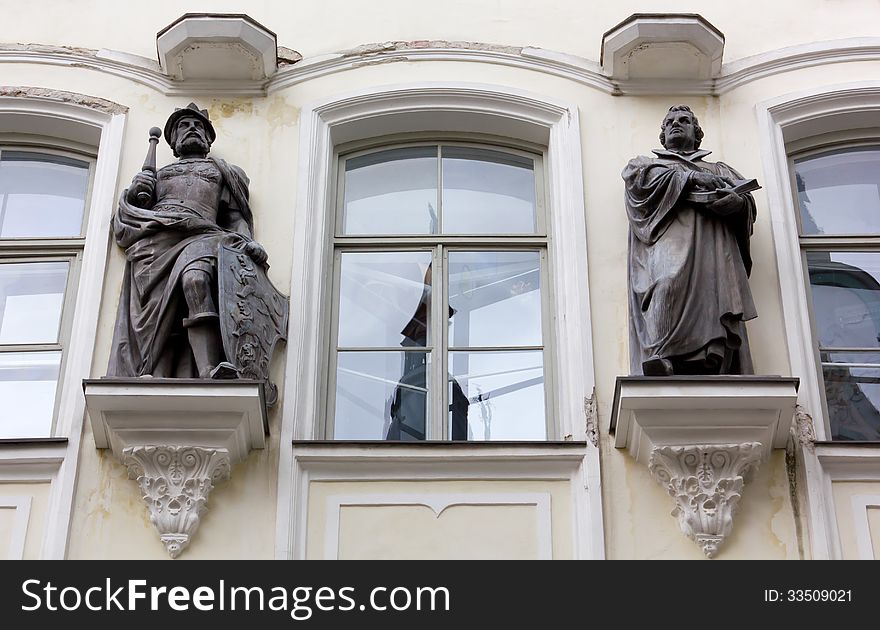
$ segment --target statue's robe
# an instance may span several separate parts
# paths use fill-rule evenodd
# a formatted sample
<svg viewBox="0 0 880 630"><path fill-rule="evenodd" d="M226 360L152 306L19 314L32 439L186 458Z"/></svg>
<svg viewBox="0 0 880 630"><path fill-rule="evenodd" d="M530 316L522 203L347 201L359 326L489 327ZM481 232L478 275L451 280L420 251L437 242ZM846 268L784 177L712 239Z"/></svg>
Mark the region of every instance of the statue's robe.
<svg viewBox="0 0 880 630"><path fill-rule="evenodd" d="M127 258L107 376L139 376L198 377L183 325L188 309L180 284L181 275L186 268L201 260L215 266L219 247L224 244L240 251L250 239L224 223L233 212L245 219L251 233L253 232L252 215L248 201L248 179L242 170L219 159L210 158L222 176L222 190L216 223L202 217L196 212L161 205L161 199L156 205L161 211L139 208L127 202L128 190L124 191L112 221L112 230L117 243L124 249ZM224 311L225 305L219 303L220 317L229 316Z"/></svg>
<svg viewBox="0 0 880 630"><path fill-rule="evenodd" d="M726 164L702 161L709 151L699 150L687 155L655 149L656 158L640 156L630 161L622 173L625 184L625 203L630 226L629 245L629 265L630 357L632 374L643 374L642 363L649 358L671 359L678 366L690 366L681 371L700 373L710 345L716 349L720 341L726 354L725 373L752 374L752 366L743 322L757 317L748 281L752 263L748 244L755 218L755 201L748 193L742 210L727 216L716 214L705 205L686 199L691 175L701 171L733 179L741 179L740 175Z"/></svg>

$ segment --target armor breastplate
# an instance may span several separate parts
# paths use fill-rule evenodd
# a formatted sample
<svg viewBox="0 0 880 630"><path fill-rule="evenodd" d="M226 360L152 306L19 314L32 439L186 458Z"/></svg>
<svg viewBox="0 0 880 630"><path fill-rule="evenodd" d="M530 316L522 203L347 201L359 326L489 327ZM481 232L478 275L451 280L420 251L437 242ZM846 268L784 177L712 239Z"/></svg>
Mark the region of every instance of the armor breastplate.
<svg viewBox="0 0 880 630"><path fill-rule="evenodd" d="M156 207L166 204L182 207L191 210L206 219L216 222L222 188L222 176L214 163L206 159L194 159L174 163L159 170L156 197Z"/></svg>

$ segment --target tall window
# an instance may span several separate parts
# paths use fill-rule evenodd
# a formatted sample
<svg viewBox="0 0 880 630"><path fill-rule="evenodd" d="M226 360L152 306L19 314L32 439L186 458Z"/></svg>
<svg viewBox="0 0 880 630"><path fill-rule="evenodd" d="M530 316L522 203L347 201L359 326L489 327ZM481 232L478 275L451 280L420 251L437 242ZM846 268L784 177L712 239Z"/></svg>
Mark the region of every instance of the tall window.
<svg viewBox="0 0 880 630"><path fill-rule="evenodd" d="M433 143L385 148L340 156L334 244L334 274L327 432L329 438L356 440L543 440L548 438L547 382L548 378L546 238L541 155L512 149L452 143Z"/></svg>
<svg viewBox="0 0 880 630"><path fill-rule="evenodd" d="M804 153L794 156L793 160L800 225L800 239L809 279L814 332L824 385L824 394L830 434L834 440L865 441L880 441L880 145L861 145Z"/></svg>
<svg viewBox="0 0 880 630"><path fill-rule="evenodd" d="M0 147L0 401L0 438L48 436L52 433L58 387L78 266L84 244L83 229L91 168L91 160L44 149Z"/></svg>

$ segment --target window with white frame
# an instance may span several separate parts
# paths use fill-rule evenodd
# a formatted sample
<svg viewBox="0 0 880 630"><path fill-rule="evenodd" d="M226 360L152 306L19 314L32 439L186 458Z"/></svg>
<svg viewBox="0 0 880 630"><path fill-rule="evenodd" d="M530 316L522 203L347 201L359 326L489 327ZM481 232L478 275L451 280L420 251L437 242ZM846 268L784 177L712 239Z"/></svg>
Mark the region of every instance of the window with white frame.
<svg viewBox="0 0 880 630"><path fill-rule="evenodd" d="M4 401L0 414L0 438L46 437L52 434L62 365L82 251L85 243L84 230L93 159L89 156L39 147L0 146L0 400Z"/></svg>
<svg viewBox="0 0 880 630"><path fill-rule="evenodd" d="M880 141L823 146L791 155L799 223L799 238L808 285L814 336L822 381L826 416L832 441L880 441Z"/></svg>
<svg viewBox="0 0 880 630"><path fill-rule="evenodd" d="M450 141L390 145L340 154L333 250L332 318L327 393L327 438L347 440L545 440L552 436L547 389L549 379L547 235L543 179L543 157L541 151Z"/></svg>

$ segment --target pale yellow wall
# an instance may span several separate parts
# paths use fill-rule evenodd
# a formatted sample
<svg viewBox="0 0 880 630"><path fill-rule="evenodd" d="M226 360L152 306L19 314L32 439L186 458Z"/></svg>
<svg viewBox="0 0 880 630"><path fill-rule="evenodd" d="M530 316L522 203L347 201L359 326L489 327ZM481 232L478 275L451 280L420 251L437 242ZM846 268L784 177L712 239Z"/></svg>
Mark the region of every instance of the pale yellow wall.
<svg viewBox="0 0 880 630"><path fill-rule="evenodd" d="M43 542L46 530L46 518L50 485L49 483L0 483L0 497L30 497L30 507L24 548L23 559L40 559ZM14 530L17 510L0 505L0 559L12 559L10 545Z"/></svg>
<svg viewBox="0 0 880 630"><path fill-rule="evenodd" d="M694 108L706 133L704 146L748 177L764 178L754 104L779 96L821 86L880 77L880 62L837 63L776 75L744 85L720 97L614 97L566 79L527 70L472 62L402 62L363 67L307 81L261 99L194 98L210 111L219 136L211 153L243 167L250 177L257 238L269 251L272 281L286 294L290 289L300 110L308 103L368 87L433 81L482 83L513 87L577 106L580 115L597 400L599 404L606 550L608 558L701 558L699 548L681 535L672 516L672 499L625 453L614 449L607 430L615 377L628 372L626 284L627 221L623 211L620 172L628 159L656 147L660 121L669 105L682 102ZM725 61L800 43L865 35L880 18L880 5L872 1L754 3L761 13L737 3L643 1L623 4L506 2L476 3L460 0L418 9L403 0L364 4L334 0L316 3L236 2L158 2L121 5L107 1L11 3L0 26L0 43L34 43L114 49L155 58L155 32L186 11L246 12L277 33L279 44L312 56L376 41L423 38L537 46L598 60L602 32L634 12L667 11L700 12L726 34ZM69 549L69 557L167 557L147 517L136 486L118 463L96 449L88 426L83 438ZM267 450L256 452L213 492L201 530L183 557L273 557L277 469L279 442L282 401L270 414L271 439ZM117 189L119 193L143 163L148 129L193 98L170 98L123 78L82 68L2 63L5 85L49 87L105 98L129 108ZM719 555L723 558L798 558L804 545L795 528L783 455L777 452L747 487L732 536ZM757 191L758 218L752 243L755 264L751 282L760 318L748 326L756 370L765 374L789 374L776 264L766 197ZM105 374L124 263L122 252L111 243L92 372L95 377ZM282 383L284 352L274 363L275 380ZM170 149L160 144L158 163L172 161ZM571 556L569 531L567 547L553 550L558 557ZM564 491L553 510L568 504ZM358 490L378 493L381 483Z"/></svg>
<svg viewBox="0 0 880 630"><path fill-rule="evenodd" d="M534 559L538 557L537 511L534 506L486 504L450 506L437 515L427 506L395 505L395 496L417 494L423 497L442 494L453 494L465 501L479 494L494 495L499 502L519 493L550 493L552 552L553 559L569 559L573 557L573 533L570 483L562 481L438 481L404 482L311 482L308 504L307 558L324 558L325 537L328 530L328 497L380 494L387 498L387 504L343 507L340 511L338 555L343 559L368 558L390 558L403 559L426 558L498 559L509 558Z"/></svg>
<svg viewBox="0 0 880 630"><path fill-rule="evenodd" d="M833 494L842 553L844 559L860 559L858 548L856 523L867 518L869 534L873 550L873 559L880 559L880 482L850 482L838 481L832 483ZM875 497L875 506L866 509L855 509L852 503L852 498L858 495L866 495Z"/></svg>

